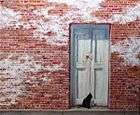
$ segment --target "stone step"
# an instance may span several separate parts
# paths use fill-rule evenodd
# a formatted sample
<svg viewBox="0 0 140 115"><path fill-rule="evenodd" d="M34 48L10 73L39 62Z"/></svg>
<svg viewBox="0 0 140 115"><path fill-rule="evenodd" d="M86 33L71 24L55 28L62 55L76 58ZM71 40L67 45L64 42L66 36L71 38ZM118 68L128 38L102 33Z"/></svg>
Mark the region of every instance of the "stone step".
<svg viewBox="0 0 140 115"><path fill-rule="evenodd" d="M139 112L133 111L128 111L130 112L124 111L126 112L122 111L94 111L86 110L88 111L84 110L80 111L81 110L70 110L66 111L2 111L1 110L0 115L140 115Z"/></svg>

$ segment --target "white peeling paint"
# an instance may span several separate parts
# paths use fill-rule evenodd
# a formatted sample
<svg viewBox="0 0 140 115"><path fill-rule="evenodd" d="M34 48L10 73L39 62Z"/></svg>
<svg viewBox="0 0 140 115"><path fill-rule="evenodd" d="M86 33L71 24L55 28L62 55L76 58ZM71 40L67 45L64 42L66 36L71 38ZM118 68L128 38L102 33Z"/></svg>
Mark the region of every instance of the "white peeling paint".
<svg viewBox="0 0 140 115"><path fill-rule="evenodd" d="M45 76L42 78L42 81L46 83L47 81L47 83L52 81L51 80L49 77Z"/></svg>
<svg viewBox="0 0 140 115"><path fill-rule="evenodd" d="M53 2L60 3L64 3L68 5L71 5L75 6L81 10L82 8L88 8L86 7L95 8L99 8L100 7L100 3L105 0L48 0L48 2ZM83 7L82 6L85 4L85 6Z"/></svg>
<svg viewBox="0 0 140 115"><path fill-rule="evenodd" d="M15 12L14 10L1 6L0 7L0 28L11 26L19 27L19 25L20 25L24 26L22 27L28 29L32 28L36 28L33 33L34 38L41 40L43 40L45 39L47 43L54 45L66 45L68 44L69 28L69 24L72 23L76 23L93 22L93 21L97 23L115 23L115 22L119 23L124 24L128 22L134 21L138 18L140 17L140 3L137 3L136 6L132 7L125 8L123 12L124 13L114 14L110 17L112 18L106 19L100 19L97 17L93 16L93 14L91 15L92 12L98 10L100 7L100 3L101 3L105 0L48 0L48 2L54 2L59 4L62 3L66 3L70 9L71 10L66 11L62 16L58 16L57 14L51 14L51 15L47 12L51 9L55 8L55 5L48 6L43 8L39 8L33 11L32 14L33 15L38 17L42 17L43 18L35 19L31 19L27 22L24 22L20 20L21 18L20 12ZM47 34L48 32L52 32L56 34L57 35L52 36L48 36Z"/></svg>
<svg viewBox="0 0 140 115"><path fill-rule="evenodd" d="M34 59L31 55L25 54L9 54L7 58L0 60L0 105L8 105L15 104L17 98L18 100L19 96L24 96L26 91L26 89L24 83L26 77L26 73L29 72L37 72L44 68L40 64L36 64L35 60ZM16 56L18 57L18 59L11 59Z"/></svg>
<svg viewBox="0 0 140 115"><path fill-rule="evenodd" d="M50 21L44 21L43 19L37 20L33 20L29 22L32 23L33 26L37 28L34 32L34 37L38 37L39 36L43 38L43 39L45 38L47 42L51 44L64 45L68 42L66 41L68 40L64 39L65 32L62 26L63 26L62 18L58 16L54 15L49 15L48 12L49 9L53 8L53 6L49 7L41 9L40 9L33 11L35 15L39 16L43 16L43 17L48 19ZM49 36L45 35L49 32L53 32L57 34L56 36Z"/></svg>
<svg viewBox="0 0 140 115"><path fill-rule="evenodd" d="M17 12L12 9L7 8L2 6L0 6L0 29L11 26L15 26L15 27L19 26L21 22L20 23L20 19L23 17L20 15L20 12Z"/></svg>
<svg viewBox="0 0 140 115"><path fill-rule="evenodd" d="M140 18L140 3L137 3L137 5L133 7L128 7L124 9L122 13L115 14L114 13L108 21L112 23L117 22L121 24L126 24L126 23L134 21Z"/></svg>
<svg viewBox="0 0 140 115"><path fill-rule="evenodd" d="M39 37L45 38L47 42L51 44L64 45L68 42L67 41L64 36L66 35L64 34L66 34L64 29L62 27L63 25L60 17L58 16L48 16L48 17L50 21L46 21L46 22L43 20L37 20L35 23L35 27L37 28L34 32L34 37L41 36ZM49 32L53 32L57 34L56 36L49 36L45 35Z"/></svg>
<svg viewBox="0 0 140 115"><path fill-rule="evenodd" d="M111 50L112 54L113 52L117 52L121 55L120 56L124 58L125 64L134 66L135 65L140 65L140 58L138 58L138 54L140 54L140 38L129 38L131 39L126 39L115 44L111 46Z"/></svg>
<svg viewBox="0 0 140 115"><path fill-rule="evenodd" d="M69 28L69 24L72 23L89 22L104 23L112 23L117 22L123 24L136 20L139 17L140 13L140 6L139 2L136 6L124 9L123 13L115 14L112 15L110 19L98 19L98 17L93 16L93 13L91 16L91 12L98 10L100 7L100 3L101 3L105 0L48 0L48 2L54 2L59 4L62 3L66 3L70 8L71 9L67 11L61 16L60 16L53 14L51 14L51 15L47 12L51 9L55 8L55 5L49 6L48 7L35 10L34 10L32 15L36 15L38 18L38 16L43 18L37 19L32 19L27 22L19 21L21 17L20 15L21 14L10 9L7 9L7 10L12 12L13 16L15 17L16 26L21 25L23 25L23 29L24 28L28 29L33 27L36 28L33 33L34 38L41 40L43 40L45 39L47 43L54 45L66 45L68 44ZM52 32L56 34L53 36L48 36L47 34L48 32ZM9 24L13 25L12 20L8 21L5 21ZM3 27L5 27L6 26L3 21L3 25L2 23ZM6 9L1 7L1 9L3 12L6 10L2 10L2 9ZM11 15L9 14L8 11L6 15ZM4 20L5 17L1 16L3 17L2 19Z"/></svg>
<svg viewBox="0 0 140 115"><path fill-rule="evenodd" d="M51 66L47 66L46 69L46 70L51 72L55 72L59 71L64 70L62 62L61 64L55 64Z"/></svg>
<svg viewBox="0 0 140 115"><path fill-rule="evenodd" d="M44 39L46 39L47 42L51 44L58 45L66 45L68 42L68 38L65 37L68 36L69 36L69 30L68 32L69 24L73 22L76 23L77 23L81 21L86 21L84 22L92 21L93 19L92 15L90 14L93 10L97 10L100 6L100 3L104 0L49 0L48 2L66 3L67 5L71 7L71 10L68 10L64 15L60 16L53 14L49 15L47 11L51 9L55 7L54 6L46 7L47 8L38 9L34 11L33 11L35 15L40 16L42 16L48 19L50 21L45 21L42 19L38 20L34 20L32 21L36 23L33 25L37 28L34 32L34 37L36 37L38 36ZM56 33L56 36L50 36L44 35L48 32L51 32L49 31ZM78 10L75 10L76 9Z"/></svg>
<svg viewBox="0 0 140 115"><path fill-rule="evenodd" d="M60 16L53 14L49 15L48 12L48 11L56 6L52 6L54 5L45 8L39 9L33 11L34 15L38 16L42 16L44 18L37 20L30 20L30 23L32 23L32 26L36 28L36 29L34 32L34 37L38 39L42 40L46 39L47 43L54 45L66 45L68 44L69 28L69 24L72 23L76 23L93 22L93 21L97 23L113 23L118 22L116 23L124 24L128 22L134 21L138 18L140 17L140 4L138 3L133 7L129 7L124 9L123 13L115 14L112 15L111 18L107 19L100 19L92 14L91 16L91 12L98 10L100 7L100 3L101 3L105 0L48 0L48 2L55 2L59 4L60 3L66 3L70 8L71 9L67 11L61 16ZM56 35L52 36L47 36L47 33L50 32L56 33ZM44 19L45 17L47 20L46 22Z"/></svg>

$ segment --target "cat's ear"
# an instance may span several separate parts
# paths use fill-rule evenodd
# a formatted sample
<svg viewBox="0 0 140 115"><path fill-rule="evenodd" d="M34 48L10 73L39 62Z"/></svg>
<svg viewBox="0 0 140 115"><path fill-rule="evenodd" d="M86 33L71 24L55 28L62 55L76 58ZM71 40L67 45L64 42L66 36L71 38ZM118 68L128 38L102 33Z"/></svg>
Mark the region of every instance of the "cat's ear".
<svg viewBox="0 0 140 115"><path fill-rule="evenodd" d="M93 97L91 93L89 93L90 97Z"/></svg>

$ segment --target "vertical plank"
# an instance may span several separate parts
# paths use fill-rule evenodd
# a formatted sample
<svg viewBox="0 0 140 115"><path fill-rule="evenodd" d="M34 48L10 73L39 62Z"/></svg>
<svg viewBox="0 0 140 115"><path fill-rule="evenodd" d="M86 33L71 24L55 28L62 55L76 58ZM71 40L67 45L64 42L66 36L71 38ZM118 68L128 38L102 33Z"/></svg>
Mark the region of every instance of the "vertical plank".
<svg viewBox="0 0 140 115"><path fill-rule="evenodd" d="M82 25L74 25L73 31L75 36L74 39L75 43L74 41L74 56L73 58L75 62L74 62L75 64L74 69L74 73L75 91L74 93L75 97L75 104L81 104L83 99L84 96L85 98L86 92L88 90L88 86L84 83L88 83L88 80L86 76L87 72L85 70L81 69L76 66L77 64L81 66L84 66L83 60L84 56L85 53L90 51L90 47L88 47L91 41L89 29L89 24L86 24Z"/></svg>
<svg viewBox="0 0 140 115"><path fill-rule="evenodd" d="M95 50L97 50L95 54L96 54L96 62L94 62L93 66L97 66L92 68L94 68L94 81L93 85L94 83L93 89L94 87L94 96L95 100L98 105L106 105L107 103L108 87L108 49L109 51L108 47L108 43L109 44L107 39L105 37L105 33L106 35L105 31L104 33L101 31L96 31L95 34L96 39L95 40L97 39L96 45L94 46L96 46Z"/></svg>
<svg viewBox="0 0 140 115"><path fill-rule="evenodd" d="M98 45L97 52L98 62L101 66L101 68L99 72L97 69L96 74L97 74L96 77L97 81L96 86L96 99L97 99L99 104L106 105L107 103L108 87L108 57L109 59L108 54L108 52L109 48L108 50L109 45L108 47L109 43L108 40L98 40L98 44L97 47Z"/></svg>
<svg viewBox="0 0 140 115"><path fill-rule="evenodd" d="M87 68L81 70L81 69L76 70L78 71L78 98L81 99L82 99L88 94L89 90L89 80L90 72L88 67L85 67ZM78 40L78 63L79 63L83 66L89 66L85 64L87 63L84 61L86 61L85 57L86 59L86 54L89 54L90 52L91 46L90 48L91 40Z"/></svg>

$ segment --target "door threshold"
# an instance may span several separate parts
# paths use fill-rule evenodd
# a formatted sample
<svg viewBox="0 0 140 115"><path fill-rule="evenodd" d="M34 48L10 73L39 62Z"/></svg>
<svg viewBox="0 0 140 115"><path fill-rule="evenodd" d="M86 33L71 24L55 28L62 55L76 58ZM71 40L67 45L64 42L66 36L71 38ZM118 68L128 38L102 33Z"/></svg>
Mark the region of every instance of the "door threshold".
<svg viewBox="0 0 140 115"><path fill-rule="evenodd" d="M113 111L104 106L102 107L103 106L98 106L92 107L88 109L88 108L81 107L79 106L74 106L76 107L72 107L67 111Z"/></svg>

